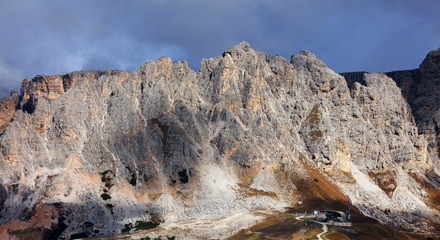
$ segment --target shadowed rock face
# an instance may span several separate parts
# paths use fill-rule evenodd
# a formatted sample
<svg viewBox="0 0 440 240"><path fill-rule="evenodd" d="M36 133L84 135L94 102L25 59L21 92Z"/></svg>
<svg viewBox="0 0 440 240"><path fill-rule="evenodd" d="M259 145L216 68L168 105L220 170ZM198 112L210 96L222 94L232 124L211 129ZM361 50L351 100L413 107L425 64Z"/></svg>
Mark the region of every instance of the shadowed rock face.
<svg viewBox="0 0 440 240"><path fill-rule="evenodd" d="M362 81L349 82L328 68L310 52L304 51L292 56L290 62L282 57L265 55L250 48L249 44L242 42L215 58L203 59L196 73L184 62L173 62L166 57L144 63L139 69L131 73L122 71L82 72L51 76L39 76L23 81L20 98L13 94L0 108L7 115L0 138L0 193L5 192L1 198L0 236L11 237L22 233L23 228L46 230L40 233L61 238L80 233L88 236L113 235L120 233L125 224L143 221L177 222L192 219L218 219L240 211L256 209L279 209L296 203L307 190L295 183L313 181L307 173L309 167L316 168L345 194L350 194L353 203L366 214L371 215L385 222L396 221L409 228L414 227L404 216L411 214L423 220L432 218L438 212L426 206L422 187L417 182L408 180L408 171L424 176L424 172L433 168L425 137L418 133L411 110L393 80L382 74L375 73L362 75ZM390 170L387 179L395 177L394 186L386 186L376 177L368 178L369 171L376 173ZM402 215L385 215L384 208L397 212ZM51 211L51 216L41 222L44 215ZM380 182L384 189L371 182Z"/></svg>
<svg viewBox="0 0 440 240"><path fill-rule="evenodd" d="M3 132L8 124L12 119L13 116L15 112L19 106L20 98L19 94L17 92L13 91L10 96L9 98L3 98L0 104L0 132Z"/></svg>
<svg viewBox="0 0 440 240"><path fill-rule="evenodd" d="M430 52L420 66L420 79L415 78L416 82L414 89L408 100L412 107L419 131L421 133L426 135L429 143L428 149L435 162L437 169L440 169L440 154L439 150L440 144L440 108L439 104L440 100L440 49Z"/></svg>
<svg viewBox="0 0 440 240"><path fill-rule="evenodd" d="M440 154L439 150L440 144L440 109L439 105L440 99L440 49L430 51L418 69L410 70L388 72L386 75L394 80L401 90L403 96L409 104L417 126L419 134L424 136L428 144L428 152L431 163L435 167L436 172L440 172ZM360 82L364 81L364 74L367 72L359 72L355 73L342 73L349 84L355 82Z"/></svg>
<svg viewBox="0 0 440 240"><path fill-rule="evenodd" d="M3 187L4 186L0 184L0 212L2 211L4 207L4 203L6 200L8 196L7 193L6 189Z"/></svg>

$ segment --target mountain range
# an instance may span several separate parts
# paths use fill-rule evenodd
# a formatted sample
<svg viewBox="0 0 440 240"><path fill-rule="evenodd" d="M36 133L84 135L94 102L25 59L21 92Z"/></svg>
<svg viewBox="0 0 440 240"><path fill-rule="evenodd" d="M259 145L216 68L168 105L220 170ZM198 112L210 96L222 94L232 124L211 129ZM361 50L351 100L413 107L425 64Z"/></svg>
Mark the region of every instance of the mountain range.
<svg viewBox="0 0 440 240"><path fill-rule="evenodd" d="M418 69L385 73L354 72L337 74L308 51L302 51L288 59L255 51L245 41L216 57L202 60L198 72L192 70L185 61L174 62L164 56L155 61L147 61L136 71L80 71L57 75L39 75L23 81L20 93L14 92L0 103L0 239L59 239L114 236L142 229L142 224L160 224L164 234L188 239L225 238L257 222L261 218L256 211L282 211L288 207L311 204L318 207L334 202L345 203L348 196L355 210L384 224L411 231L440 232L440 49L429 52Z"/></svg>

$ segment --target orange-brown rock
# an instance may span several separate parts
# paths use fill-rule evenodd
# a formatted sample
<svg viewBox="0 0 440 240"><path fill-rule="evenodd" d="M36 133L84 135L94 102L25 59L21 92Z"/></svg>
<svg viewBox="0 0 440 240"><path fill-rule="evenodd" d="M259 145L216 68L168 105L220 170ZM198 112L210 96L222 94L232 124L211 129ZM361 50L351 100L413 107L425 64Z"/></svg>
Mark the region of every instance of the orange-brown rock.
<svg viewBox="0 0 440 240"><path fill-rule="evenodd" d="M57 99L62 94L75 85L77 81L81 80L90 81L95 80L102 76L117 76L124 80L127 76L126 72L117 70L108 70L106 71L77 71L66 74L54 75L38 75L33 78L26 79L22 82L20 107L25 111L32 113L35 107L37 99L42 98L49 100Z"/></svg>
<svg viewBox="0 0 440 240"><path fill-rule="evenodd" d="M177 224L194 220L215 221L259 209L280 210L310 196L305 196L307 183L312 181L322 201L332 196L318 192L326 188L337 189L339 200L348 195L358 210L385 223L396 223L400 226L416 230L432 231L425 223L438 216L438 210L429 207L425 187L408 174L410 172L434 187L438 186L425 134L418 132L411 109L394 81L382 73L363 74L358 81L349 81L334 72L310 52L302 51L287 60L279 56L269 56L251 49L248 43L243 42L223 52L222 56L202 60L198 73L189 68L186 61L176 62L163 56L155 62L149 61L133 72L113 71L86 71L50 76L38 76L24 81L16 111L0 136L0 225L9 226L18 235L44 228L53 223L54 238L64 239L82 236L109 236L136 230L129 227L141 222L158 221ZM239 230L239 226L225 220L224 226L208 226L197 238L222 238ZM40 227L32 218L39 219L39 205L59 209L53 220L42 221L45 225ZM181 231L179 238L193 238L188 231ZM385 181L377 175L385 172L393 172Z"/></svg>
<svg viewBox="0 0 440 240"><path fill-rule="evenodd" d="M7 125L12 119L15 112L17 110L20 99L20 97L18 93L14 91L13 91L10 96L11 97L5 98L7 97L3 98L0 104L0 133L3 132Z"/></svg>

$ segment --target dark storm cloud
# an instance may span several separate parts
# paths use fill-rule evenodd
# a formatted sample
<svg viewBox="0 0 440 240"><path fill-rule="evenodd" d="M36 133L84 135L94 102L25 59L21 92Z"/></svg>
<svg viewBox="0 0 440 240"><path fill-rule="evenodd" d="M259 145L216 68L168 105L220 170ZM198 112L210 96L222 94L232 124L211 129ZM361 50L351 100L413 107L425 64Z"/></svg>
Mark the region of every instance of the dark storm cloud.
<svg viewBox="0 0 440 240"><path fill-rule="evenodd" d="M440 47L440 17L438 13L440 2L435 0L404 1L308 0L268 0L224 0L220 1L194 0L179 1L155 0L150 1L118 0L87 1L47 0L40 1L28 0L0 1L0 96L4 96L12 89L18 89L22 79L39 74L53 74L85 69L122 69L132 71L149 59L154 60L163 55L171 57L174 61L186 59L195 71L201 59L220 55L225 49L243 41L249 42L254 49L270 54L279 54L287 58L303 49L313 52L331 68L338 72L363 70L370 71L385 71L416 68L428 51Z"/></svg>

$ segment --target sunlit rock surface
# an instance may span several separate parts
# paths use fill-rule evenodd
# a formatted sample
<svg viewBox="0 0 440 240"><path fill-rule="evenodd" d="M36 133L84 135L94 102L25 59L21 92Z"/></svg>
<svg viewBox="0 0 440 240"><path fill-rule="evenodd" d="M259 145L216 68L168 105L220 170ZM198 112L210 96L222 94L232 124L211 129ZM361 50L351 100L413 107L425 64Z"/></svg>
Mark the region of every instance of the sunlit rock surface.
<svg viewBox="0 0 440 240"><path fill-rule="evenodd" d="M310 198L306 183L312 181L311 169L316 169L339 191L351 197L354 204L364 213L387 223L397 221L405 228L431 230L428 221L438 219L439 206L432 199L438 192L438 151L434 139L438 139L435 103L439 92L422 84L418 88L431 103L429 112L434 118L424 131L420 131L418 109L411 108L395 81L381 73L359 73L354 81L350 74L342 76L328 68L310 52L304 51L292 56L290 61L278 56L270 56L252 49L243 41L218 57L202 60L198 72L194 72L185 62L175 62L165 57L145 63L135 72L113 71L83 71L60 75L42 76L24 80L20 95L14 93L0 105L0 124L3 131L0 138L0 238L24 238L31 233L46 238L67 238L71 236L110 236L126 232L128 224L135 225L136 221L161 222L163 226L194 221L217 221L231 219L223 228L206 227L199 237L210 236L226 237L225 228L231 235L259 218L249 216L241 225L236 215L245 215L254 210L279 210ZM431 53L421 66L421 73L439 82L435 53ZM388 214L385 209L391 209L393 214Z"/></svg>

